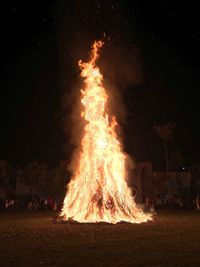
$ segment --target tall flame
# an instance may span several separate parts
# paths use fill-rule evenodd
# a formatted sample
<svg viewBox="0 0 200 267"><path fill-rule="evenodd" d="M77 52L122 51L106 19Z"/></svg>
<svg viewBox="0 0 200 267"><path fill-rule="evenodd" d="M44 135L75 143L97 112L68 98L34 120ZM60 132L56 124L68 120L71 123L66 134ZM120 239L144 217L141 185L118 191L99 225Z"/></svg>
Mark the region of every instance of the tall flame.
<svg viewBox="0 0 200 267"><path fill-rule="evenodd" d="M86 122L84 130L84 135L81 144L80 160L77 164L77 168L73 178L69 183L68 188L60 215L65 220L72 219L79 222L103 222L116 223L122 221L137 223L145 222L151 219L151 215L145 214L139 209L138 209L132 196L131 191L126 182L126 170L125 168L126 156L122 151L120 143L117 138L115 128L117 124L115 117L110 120L106 111L106 107L108 99L103 83L103 77L99 69L96 65L96 61L99 56L99 50L103 45L103 41L96 41L93 44L89 62L85 62L79 61L79 65L81 70L81 76L84 80L85 87L81 91L81 102L84 107L84 111L80 114Z"/></svg>

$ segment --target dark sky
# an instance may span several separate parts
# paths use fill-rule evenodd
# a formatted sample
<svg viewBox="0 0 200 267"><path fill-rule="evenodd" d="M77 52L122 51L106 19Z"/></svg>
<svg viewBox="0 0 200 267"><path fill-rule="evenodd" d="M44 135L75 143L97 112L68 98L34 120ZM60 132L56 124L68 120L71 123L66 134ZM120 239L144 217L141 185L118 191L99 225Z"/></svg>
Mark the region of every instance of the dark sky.
<svg viewBox="0 0 200 267"><path fill-rule="evenodd" d="M164 163L162 142L153 132L152 127L154 123L163 123L172 122L176 123L175 136L170 145L170 151L176 149L180 150L185 158L186 165L200 162L199 98L200 78L200 70L199 66L200 58L200 38L198 10L196 1L184 2L177 4L173 1L151 1L151 5L144 1L115 1L109 0L99 1L78 0L70 1L61 1L29 1L27 5L20 1L4 1L3 24L3 45L1 65L2 70L0 115L1 123L0 158L18 164L33 160L45 161L53 163L70 158L72 147L69 140L70 136L71 124L65 124L66 132L64 132L64 119L70 114L71 108L63 108L63 100L77 84L79 71L75 61L80 57L87 57L89 48L93 40L102 37L105 32L108 42L105 53L111 56L104 57L103 61L109 60L109 64L117 67L120 78L116 78L116 82L121 88L121 95L127 110L127 116L122 125L124 134L125 150L139 161L152 161L155 169L163 169ZM130 72L131 67L129 54L137 56L137 63ZM136 82L137 78L134 70L138 66L143 78ZM126 66L130 66L128 73L133 73L133 79L128 79L124 74L127 70ZM109 70L105 68L104 75L109 77ZM73 98L67 97L66 102L73 102ZM119 57L115 58L116 50Z"/></svg>

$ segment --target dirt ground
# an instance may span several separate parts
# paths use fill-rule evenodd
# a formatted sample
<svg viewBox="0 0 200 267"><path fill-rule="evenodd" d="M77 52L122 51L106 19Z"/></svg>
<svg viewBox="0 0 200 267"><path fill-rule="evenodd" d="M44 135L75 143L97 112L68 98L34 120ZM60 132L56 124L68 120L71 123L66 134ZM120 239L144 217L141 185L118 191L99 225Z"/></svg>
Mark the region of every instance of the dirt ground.
<svg viewBox="0 0 200 267"><path fill-rule="evenodd" d="M85 266L106 266L110 267L114 266L125 267L133 266L137 267L144 266L153 267L157 266L178 267L183 266L187 267L200 266L200 213L193 211L167 210L158 212L153 222L144 223L139 225L135 224L120 223L116 225L104 224L74 224L70 223L62 224L54 224L51 219L55 217L55 213L45 212L16 212L0 213L0 267L9 267L66 266L74 267Z"/></svg>

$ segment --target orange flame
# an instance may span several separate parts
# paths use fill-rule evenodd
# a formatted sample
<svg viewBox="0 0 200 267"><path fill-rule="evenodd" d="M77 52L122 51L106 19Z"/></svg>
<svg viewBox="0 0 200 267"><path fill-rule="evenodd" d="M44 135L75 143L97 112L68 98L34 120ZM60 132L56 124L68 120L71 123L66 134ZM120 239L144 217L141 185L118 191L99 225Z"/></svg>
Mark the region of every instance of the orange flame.
<svg viewBox="0 0 200 267"><path fill-rule="evenodd" d="M81 76L84 80L85 87L81 91L81 102L84 107L84 111L80 114L86 122L84 130L84 135L81 144L80 160L73 178L69 183L68 188L60 215L65 220L72 219L79 222L103 222L116 223L122 221L137 223L145 222L151 219L151 215L145 214L137 207L131 192L126 183L126 172L125 168L126 156L122 151L120 143L117 138L115 129L117 122L114 116L110 122L108 114L106 112L106 106L108 98L104 87L102 83L103 77L99 69L96 65L96 61L99 55L99 50L103 45L103 41L95 41L93 45L89 62L85 62L79 61L79 65L81 69Z"/></svg>

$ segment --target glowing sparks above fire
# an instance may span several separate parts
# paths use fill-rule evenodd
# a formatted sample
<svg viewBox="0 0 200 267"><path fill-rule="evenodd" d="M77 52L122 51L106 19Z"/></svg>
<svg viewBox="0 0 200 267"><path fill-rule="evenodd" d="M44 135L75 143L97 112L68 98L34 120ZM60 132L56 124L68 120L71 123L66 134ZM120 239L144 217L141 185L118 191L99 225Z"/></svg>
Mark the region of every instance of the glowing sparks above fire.
<svg viewBox="0 0 200 267"><path fill-rule="evenodd" d="M136 205L130 189L127 185L126 178L126 155L122 151L120 143L117 138L115 128L117 124L115 117L110 118L106 111L108 97L102 82L103 77L99 69L96 65L96 61L99 55L99 50L103 45L103 41L95 41L93 45L89 62L85 62L79 61L79 65L81 69L81 76L84 80L84 89L81 90L81 102L84 107L84 111L80 114L86 122L83 139L82 138L80 156L74 176L70 182L67 191L60 216L65 220L72 219L79 222L103 222L116 223L122 221L137 223L145 222L151 219L151 215L144 214Z"/></svg>

